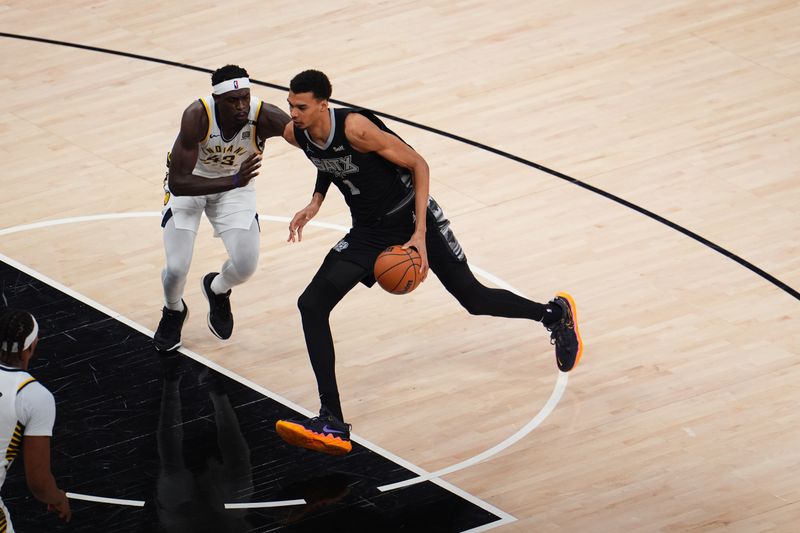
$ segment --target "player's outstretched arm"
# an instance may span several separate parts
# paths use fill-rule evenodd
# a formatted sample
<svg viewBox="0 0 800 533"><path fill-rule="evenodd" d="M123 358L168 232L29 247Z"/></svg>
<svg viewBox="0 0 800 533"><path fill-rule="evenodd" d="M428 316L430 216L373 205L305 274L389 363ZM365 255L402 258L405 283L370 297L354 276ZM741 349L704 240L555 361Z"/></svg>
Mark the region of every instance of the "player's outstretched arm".
<svg viewBox="0 0 800 533"><path fill-rule="evenodd" d="M259 137L263 140L273 137L279 136L283 136L287 126L291 122L290 118L286 112L274 105L263 102L258 119L258 127Z"/></svg>
<svg viewBox="0 0 800 533"><path fill-rule="evenodd" d="M195 196L211 194L222 192L247 185L251 179L258 175L261 164L261 154L253 154L243 161L238 171L231 176L213 179L209 179L192 174L198 158L199 144L205 137L208 126L208 119L203 104L197 100L185 110L182 118L180 131L171 151L168 185L171 193L177 196Z"/></svg>

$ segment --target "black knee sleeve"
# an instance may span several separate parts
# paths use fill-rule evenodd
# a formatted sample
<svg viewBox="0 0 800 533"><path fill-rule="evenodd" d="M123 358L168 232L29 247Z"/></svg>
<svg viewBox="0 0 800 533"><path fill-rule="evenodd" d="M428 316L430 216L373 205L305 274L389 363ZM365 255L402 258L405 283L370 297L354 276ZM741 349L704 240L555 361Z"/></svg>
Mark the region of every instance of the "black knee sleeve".
<svg viewBox="0 0 800 533"><path fill-rule="evenodd" d="M313 314L319 316L327 316L343 295L329 281L315 277L298 299L297 304L302 316Z"/></svg>

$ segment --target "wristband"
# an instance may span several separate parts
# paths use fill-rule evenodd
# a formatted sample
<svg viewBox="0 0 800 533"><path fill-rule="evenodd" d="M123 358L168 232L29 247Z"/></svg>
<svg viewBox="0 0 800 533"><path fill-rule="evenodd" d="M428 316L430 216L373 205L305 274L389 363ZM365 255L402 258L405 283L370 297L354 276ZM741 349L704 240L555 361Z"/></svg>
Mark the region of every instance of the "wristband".
<svg viewBox="0 0 800 533"><path fill-rule="evenodd" d="M318 172L314 190L314 193L320 193L324 199L331 183L330 177L326 175L321 172Z"/></svg>
<svg viewBox="0 0 800 533"><path fill-rule="evenodd" d="M233 175L232 176L234 188L238 188L239 186L240 180L240 176L239 172L238 172Z"/></svg>

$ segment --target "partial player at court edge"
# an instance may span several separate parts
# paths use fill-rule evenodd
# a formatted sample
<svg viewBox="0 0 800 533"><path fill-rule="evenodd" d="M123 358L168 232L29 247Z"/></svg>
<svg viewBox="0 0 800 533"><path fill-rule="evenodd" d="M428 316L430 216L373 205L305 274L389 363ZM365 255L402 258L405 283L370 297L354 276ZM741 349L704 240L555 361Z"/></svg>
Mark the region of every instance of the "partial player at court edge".
<svg viewBox="0 0 800 533"><path fill-rule="evenodd" d="M27 485L36 499L44 503L62 519L68 522L71 518L71 509L65 492L58 487L52 474L50 445L56 413L55 401L52 394L27 371L39 341L39 326L33 315L25 311L4 308L0 314L0 453L0 487L2 487L8 470L20 451L22 452ZM14 532L8 510L0 498L0 532ZM46 524L42 524L42 531L51 529Z"/></svg>
<svg viewBox="0 0 800 533"><path fill-rule="evenodd" d="M284 111L251 95L249 75L245 69L235 65L225 65L211 75L212 95L200 98L187 107L182 116L179 134L167 159L168 171L165 181L165 197L162 220L166 264L162 272L162 282L165 302L159 324L154 336L154 345L160 351L171 351L180 347L182 329L189 313L183 295L201 216L204 211L213 228L215 236L222 239L229 256L218 272L206 273L201 280L201 289L208 303L207 324L212 333L220 339L228 339L232 334L234 322L230 301L232 288L247 281L256 270L259 253L260 229L256 207L256 194L253 179L259 174L265 139L281 135L290 119Z"/></svg>
<svg viewBox="0 0 800 533"><path fill-rule="evenodd" d="M329 317L336 304L360 282L368 286L374 285L373 266L378 255L388 246L400 244L418 249L421 261L420 273L424 281L429 267L448 290L470 314L526 319L540 322L549 330L558 368L564 372L571 370L582 357L582 343L578 329L576 308L573 298L567 293L558 293L548 304L537 303L504 290L486 287L477 280L468 265L466 257L439 205L429 194L429 166L418 153L384 125L373 113L365 110L328 108L332 89L326 74L315 70L307 70L292 78L288 100L292 123L287 125L284 135L288 142L301 149L318 170L316 183L311 202L294 216L289 226L289 242L301 241L303 228L319 211L331 182L342 192L351 213L353 225L348 234L330 250L316 274L298 300L306 343L317 382L321 403L320 416L296 421L278 420L276 429L281 437L290 444L332 454L348 453L351 449L350 425L344 422L334 367L335 356Z"/></svg>

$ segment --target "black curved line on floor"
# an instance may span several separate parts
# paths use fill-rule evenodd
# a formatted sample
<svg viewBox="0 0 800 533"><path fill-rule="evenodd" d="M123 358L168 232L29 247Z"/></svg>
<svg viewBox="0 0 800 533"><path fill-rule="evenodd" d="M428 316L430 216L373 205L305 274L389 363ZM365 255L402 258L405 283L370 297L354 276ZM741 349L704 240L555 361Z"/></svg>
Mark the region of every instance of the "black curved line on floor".
<svg viewBox="0 0 800 533"><path fill-rule="evenodd" d="M799 300L800 292L746 260L699 235L659 215L608 192L564 174L523 158L466 138L385 113L373 110L376 115L464 143L536 169L569 182L625 206L665 225L701 243L743 266ZM69 47L115 55L202 72L210 74L212 70L187 64L137 54L43 38L0 32L1 37L12 38ZM288 91L287 87L268 82L251 79L251 83L283 91ZM333 103L350 107L359 107L349 103L333 99L329 99Z"/></svg>

